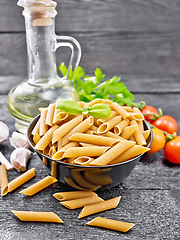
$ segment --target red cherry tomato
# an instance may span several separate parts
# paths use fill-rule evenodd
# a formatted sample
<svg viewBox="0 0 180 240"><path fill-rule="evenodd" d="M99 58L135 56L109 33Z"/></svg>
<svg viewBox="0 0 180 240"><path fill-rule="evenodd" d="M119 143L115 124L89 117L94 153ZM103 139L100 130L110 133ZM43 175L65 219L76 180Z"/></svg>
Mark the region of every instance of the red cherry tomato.
<svg viewBox="0 0 180 240"><path fill-rule="evenodd" d="M164 146L166 141L164 133L159 129L153 128L152 127L153 136L153 140L149 150L148 153L155 153L161 150Z"/></svg>
<svg viewBox="0 0 180 240"><path fill-rule="evenodd" d="M146 115L147 114L158 114L158 110L152 106L148 105L147 105L141 110L143 111L141 111L143 115L144 115L146 116L144 116L145 120L151 123L153 123L154 120L150 119L151 118L155 117L152 115Z"/></svg>
<svg viewBox="0 0 180 240"><path fill-rule="evenodd" d="M175 164L180 164L180 136L178 136L168 142L166 144L164 148L164 154L168 161L169 161Z"/></svg>
<svg viewBox="0 0 180 240"><path fill-rule="evenodd" d="M165 131L171 134L173 134L175 131L177 134L178 129L178 125L175 119L172 117L168 115L164 115L162 116L153 122L153 125L162 130L163 131Z"/></svg>

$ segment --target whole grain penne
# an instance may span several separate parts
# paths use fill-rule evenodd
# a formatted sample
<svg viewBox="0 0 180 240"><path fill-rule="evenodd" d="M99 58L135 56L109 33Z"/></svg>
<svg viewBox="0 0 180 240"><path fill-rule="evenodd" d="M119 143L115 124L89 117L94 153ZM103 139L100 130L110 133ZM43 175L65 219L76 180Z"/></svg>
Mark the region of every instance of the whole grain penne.
<svg viewBox="0 0 180 240"><path fill-rule="evenodd" d="M43 150L49 145L52 140L52 137L53 133L58 127L57 125L53 125L44 135L40 140L35 146L35 149L39 150Z"/></svg>
<svg viewBox="0 0 180 240"><path fill-rule="evenodd" d="M111 209L116 208L119 203L121 197L119 196L120 197L116 197L102 202L89 205L84 207L81 211L78 218L79 219L93 214L104 211Z"/></svg>
<svg viewBox="0 0 180 240"><path fill-rule="evenodd" d="M110 105L114 102L113 101L109 99L103 99L103 103Z"/></svg>
<svg viewBox="0 0 180 240"><path fill-rule="evenodd" d="M99 103L103 103L105 101L102 99L98 98L96 99L95 99L90 102L86 103L85 107L86 105L86 107L90 107L94 105Z"/></svg>
<svg viewBox="0 0 180 240"><path fill-rule="evenodd" d="M129 119L124 119L126 120L123 120L114 127L114 133L118 135L120 135L126 126L127 127L129 124Z"/></svg>
<svg viewBox="0 0 180 240"><path fill-rule="evenodd" d="M45 108L43 110L42 108L40 119L39 131L39 135L42 136L48 131L48 125L46 123L47 110L49 109Z"/></svg>
<svg viewBox="0 0 180 240"><path fill-rule="evenodd" d="M128 106L122 106L122 108L128 112L133 112L133 111L132 107Z"/></svg>
<svg viewBox="0 0 180 240"><path fill-rule="evenodd" d="M120 142L112 148L107 151L102 155L95 159L94 161L90 162L90 165L94 165L97 166L95 165L101 166L106 165L112 161L114 159L121 154L126 150L135 144L135 142L129 141L122 141Z"/></svg>
<svg viewBox="0 0 180 240"><path fill-rule="evenodd" d="M125 127L123 131L120 136L123 138L128 140L135 130L136 130L137 126L133 125L134 126L129 126Z"/></svg>
<svg viewBox="0 0 180 240"><path fill-rule="evenodd" d="M57 200L61 201L65 201L70 200L83 198L88 197L97 196L97 194L95 192L91 191L72 191L68 192L62 192L56 193L53 195Z"/></svg>
<svg viewBox="0 0 180 240"><path fill-rule="evenodd" d="M96 147L78 147L72 148L72 147L67 149L63 155L62 158L76 157L85 156L89 156L93 157L102 155L109 147L98 146Z"/></svg>
<svg viewBox="0 0 180 240"><path fill-rule="evenodd" d="M52 143L56 142L57 141L67 134L71 129L72 131L72 129L83 121L83 115L81 114L77 115L76 117L69 121L70 122L65 123L55 130L52 136Z"/></svg>
<svg viewBox="0 0 180 240"><path fill-rule="evenodd" d="M46 118L46 119L45 123L50 126L54 125L53 124L53 119L56 105L54 104L50 104L48 107Z"/></svg>
<svg viewBox="0 0 180 240"><path fill-rule="evenodd" d="M40 116L34 127L32 131L32 135L36 134L35 133L39 134L40 118Z"/></svg>
<svg viewBox="0 0 180 240"><path fill-rule="evenodd" d="M122 118L125 119L130 116L129 112L128 112L121 106L116 102L114 102L109 106L114 110L120 115L122 115Z"/></svg>
<svg viewBox="0 0 180 240"><path fill-rule="evenodd" d="M110 164L115 164L126 161L137 156L150 150L149 148L139 145L135 145L131 147L124 152L119 156L110 162Z"/></svg>
<svg viewBox="0 0 180 240"><path fill-rule="evenodd" d="M88 205L97 203L101 202L105 201L104 200L96 195L97 196L85 197L76 199L60 202L62 205L70 209L74 209L81 208Z"/></svg>
<svg viewBox="0 0 180 240"><path fill-rule="evenodd" d="M33 168L29 170L22 174L21 175L10 182L8 184L8 192L11 192L16 189L20 186L24 184L26 182L33 178L35 175L35 168Z"/></svg>
<svg viewBox="0 0 180 240"><path fill-rule="evenodd" d="M35 221L42 222L48 222L63 223L63 222L55 213L51 212L39 212L25 211L21 211L11 210L12 213L22 221L30 221L37 222Z"/></svg>
<svg viewBox="0 0 180 240"><path fill-rule="evenodd" d="M33 138L33 142L36 144L40 141L41 137L38 133L34 133Z"/></svg>
<svg viewBox="0 0 180 240"><path fill-rule="evenodd" d="M84 108L86 103L83 101L79 101L77 102L79 105L80 106L83 108Z"/></svg>
<svg viewBox="0 0 180 240"><path fill-rule="evenodd" d="M137 123L139 127L142 132L144 131L144 126L143 121L137 121ZM142 112L140 111L141 110L136 107L133 107L133 111L136 113L138 113L142 115ZM144 117L143 115L143 119L144 121Z"/></svg>
<svg viewBox="0 0 180 240"><path fill-rule="evenodd" d="M69 141L68 139L72 134L77 132L82 133L89 129L93 124L94 122L94 118L91 116L87 118L79 124L73 129L65 135L62 139L62 146L66 145Z"/></svg>
<svg viewBox="0 0 180 240"><path fill-rule="evenodd" d="M111 114L109 118L100 118L96 120L98 121L96 121L98 125L100 125L115 117L116 115L117 117L117 112L115 111L111 111Z"/></svg>
<svg viewBox="0 0 180 240"><path fill-rule="evenodd" d="M2 164L0 167L0 180L1 192L1 196L3 196L7 194L8 192L8 180L6 168L5 164Z"/></svg>
<svg viewBox="0 0 180 240"><path fill-rule="evenodd" d="M6 167L6 168L8 171L13 169L13 166L11 164L5 157L0 150L0 161L2 165L3 163Z"/></svg>
<svg viewBox="0 0 180 240"><path fill-rule="evenodd" d="M26 195L31 196L35 194L45 188L54 183L58 181L57 179L51 176L48 176L44 178L36 183L25 189L20 192L21 194L25 194Z"/></svg>
<svg viewBox="0 0 180 240"><path fill-rule="evenodd" d="M145 139L146 140L147 140L150 134L150 130L144 130L146 131L142 131L143 135Z"/></svg>
<svg viewBox="0 0 180 240"><path fill-rule="evenodd" d="M105 133L110 130L116 125L120 122L121 122L122 118L122 116L118 115L119 116L115 116L115 117L100 125L97 131L97 133Z"/></svg>
<svg viewBox="0 0 180 240"><path fill-rule="evenodd" d="M57 113L55 117L55 122L60 122L68 118L69 115L65 112L61 111Z"/></svg>
<svg viewBox="0 0 180 240"><path fill-rule="evenodd" d="M101 217L96 217L96 218L85 224L87 224L87 225L100 227L114 230L116 231L125 232L129 231L135 224L133 223L124 222L111 219L109 219Z"/></svg>
<svg viewBox="0 0 180 240"><path fill-rule="evenodd" d="M88 166L90 162L91 162L95 159L87 156L80 156L82 157L75 158L74 161L75 163L83 166Z"/></svg>
<svg viewBox="0 0 180 240"><path fill-rule="evenodd" d="M70 142L67 144L58 151L52 156L52 159L57 160L59 160L63 158L63 155L68 148L77 147L79 146L79 143L77 142Z"/></svg>
<svg viewBox="0 0 180 240"><path fill-rule="evenodd" d="M75 133L69 137L68 140L74 141L83 142L91 144L99 145L104 146L110 146L115 142L119 140L116 139L98 135L93 135L82 133Z"/></svg>
<svg viewBox="0 0 180 240"><path fill-rule="evenodd" d="M136 130L134 131L133 135L138 145L146 145L146 141L141 130L140 129L136 121L134 120L133 119L130 123L131 127L132 125L137 126Z"/></svg>

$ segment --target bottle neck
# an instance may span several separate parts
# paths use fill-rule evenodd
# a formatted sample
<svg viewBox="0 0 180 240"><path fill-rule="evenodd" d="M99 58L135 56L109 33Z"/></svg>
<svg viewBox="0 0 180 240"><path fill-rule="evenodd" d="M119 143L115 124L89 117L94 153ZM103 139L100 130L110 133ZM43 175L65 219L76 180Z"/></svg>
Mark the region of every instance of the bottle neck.
<svg viewBox="0 0 180 240"><path fill-rule="evenodd" d="M27 49L28 63L28 81L32 84L43 84L47 83L52 79L56 79L56 71L55 50L55 46L54 19L57 11L38 12L31 12L27 10L23 10L23 14L25 18L26 34Z"/></svg>

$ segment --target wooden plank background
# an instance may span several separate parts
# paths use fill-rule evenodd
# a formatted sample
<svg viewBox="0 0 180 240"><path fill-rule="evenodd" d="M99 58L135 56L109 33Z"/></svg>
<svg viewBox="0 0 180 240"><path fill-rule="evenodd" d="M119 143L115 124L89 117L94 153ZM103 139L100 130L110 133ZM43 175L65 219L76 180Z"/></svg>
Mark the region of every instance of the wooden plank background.
<svg viewBox="0 0 180 240"><path fill-rule="evenodd" d="M84 67L87 73L92 74L97 67L101 68L104 73L110 75L118 75L150 79L154 78L163 79L179 79L180 71L180 0L112 0L57 0L57 8L58 14L56 18L56 31L57 35L69 35L74 37L81 43L83 54L80 65ZM26 76L27 72L26 44L25 39L24 18L22 15L22 8L17 6L17 1L7 0L0 0L0 75L3 76L13 75L18 76ZM69 55L62 51L58 51L57 56L57 61L67 61Z"/></svg>

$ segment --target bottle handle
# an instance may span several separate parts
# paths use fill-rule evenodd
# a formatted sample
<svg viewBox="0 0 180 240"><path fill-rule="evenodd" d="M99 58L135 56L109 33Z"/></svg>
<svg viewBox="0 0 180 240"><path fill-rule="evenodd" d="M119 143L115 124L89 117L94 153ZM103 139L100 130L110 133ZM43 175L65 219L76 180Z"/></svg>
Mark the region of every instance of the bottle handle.
<svg viewBox="0 0 180 240"><path fill-rule="evenodd" d="M79 64L81 57L82 53L80 44L79 43L75 38L68 36L59 36L55 35L56 41L55 47L55 51L60 47L69 47L71 50L71 54L70 61L68 66L68 70L66 76L63 77L66 78L69 72L71 66L73 71L74 71Z"/></svg>

